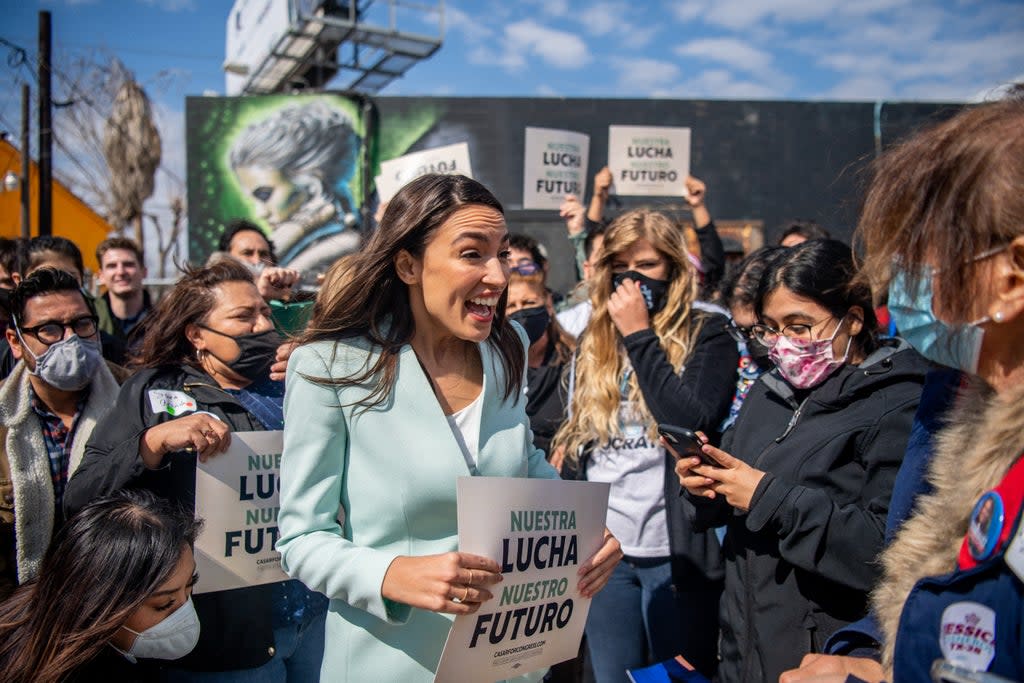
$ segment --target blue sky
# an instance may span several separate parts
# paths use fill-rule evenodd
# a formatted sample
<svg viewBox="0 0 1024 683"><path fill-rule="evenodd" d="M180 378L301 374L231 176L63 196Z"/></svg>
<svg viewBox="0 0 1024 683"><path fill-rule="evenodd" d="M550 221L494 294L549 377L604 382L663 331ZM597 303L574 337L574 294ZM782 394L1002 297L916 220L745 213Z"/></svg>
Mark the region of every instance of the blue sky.
<svg viewBox="0 0 1024 683"><path fill-rule="evenodd" d="M416 66L380 94L401 95L724 98L728 99L971 100L1007 81L1024 78L1024 0L470 0L447 0L443 48L432 58ZM57 90L61 87L61 65L84 53L103 49L117 55L149 90L155 102L164 140L165 162L175 175L184 176L183 113L185 95L223 91L224 34L231 0L5 0L0 37L26 48L34 61L39 9L52 11ZM0 60L0 129L16 133L19 123L18 83L29 74ZM400 27L437 33L438 27L404 24ZM159 204L162 186L153 200Z"/></svg>

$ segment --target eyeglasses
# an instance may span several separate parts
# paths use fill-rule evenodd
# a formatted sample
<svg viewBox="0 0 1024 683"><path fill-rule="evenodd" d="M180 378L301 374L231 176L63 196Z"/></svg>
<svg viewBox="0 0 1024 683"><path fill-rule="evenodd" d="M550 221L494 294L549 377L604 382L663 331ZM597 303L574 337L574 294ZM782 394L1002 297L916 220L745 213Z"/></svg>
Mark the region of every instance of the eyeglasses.
<svg viewBox="0 0 1024 683"><path fill-rule="evenodd" d="M738 343L747 343L750 341L753 327L745 327L736 325L734 321L730 320L726 325L726 330L732 339Z"/></svg>
<svg viewBox="0 0 1024 683"><path fill-rule="evenodd" d="M1009 245L1002 245L990 248L960 261L960 265L964 266L968 266L974 263L985 260L1006 250ZM952 267L940 267L923 264L918 266L921 277L930 278L948 271ZM908 269L895 259L894 266L898 269Z"/></svg>
<svg viewBox="0 0 1024 683"><path fill-rule="evenodd" d="M814 328L833 319L830 317L810 324L795 324L787 325L780 331L763 324L755 324L750 329L753 337L767 347L772 349L781 336L796 340L809 341L813 340L812 333Z"/></svg>
<svg viewBox="0 0 1024 683"><path fill-rule="evenodd" d="M31 327L18 327L16 322L16 329L22 334L29 334L43 344L50 345L59 342L64 338L65 330L70 329L76 335L81 338L91 337L97 333L98 327L98 317L89 315L77 318L69 322L49 322Z"/></svg>
<svg viewBox="0 0 1024 683"><path fill-rule="evenodd" d="M510 267L511 272L521 275L531 275L540 271L540 267L535 261L526 261L524 260Z"/></svg>

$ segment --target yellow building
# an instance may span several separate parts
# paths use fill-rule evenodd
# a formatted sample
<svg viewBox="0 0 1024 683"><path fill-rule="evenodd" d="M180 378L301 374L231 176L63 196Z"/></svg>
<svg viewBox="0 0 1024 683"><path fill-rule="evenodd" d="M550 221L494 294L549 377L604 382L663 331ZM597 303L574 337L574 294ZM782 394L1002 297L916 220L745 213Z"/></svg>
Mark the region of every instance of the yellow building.
<svg viewBox="0 0 1024 683"><path fill-rule="evenodd" d="M95 256L95 247L112 232L111 226L84 202L54 178L52 185L52 235L70 239L81 249L85 267L93 272L99 270ZM21 236L21 188L14 191L0 193L0 236L10 238ZM21 177L21 151L4 140L0 140L0 181L11 171ZM39 175L37 166L33 161L30 171L30 236L38 236L38 197Z"/></svg>

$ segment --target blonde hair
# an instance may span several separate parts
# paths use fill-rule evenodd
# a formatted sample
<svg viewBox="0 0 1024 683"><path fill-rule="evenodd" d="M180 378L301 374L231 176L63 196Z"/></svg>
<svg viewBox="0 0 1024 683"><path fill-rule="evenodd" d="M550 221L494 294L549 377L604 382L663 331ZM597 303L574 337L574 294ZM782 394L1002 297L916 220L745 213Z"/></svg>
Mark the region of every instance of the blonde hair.
<svg viewBox="0 0 1024 683"><path fill-rule="evenodd" d="M626 350L607 310L607 302L612 292L613 262L617 256L630 249L640 240L647 240L669 263L669 285L664 307L652 316L651 325L674 370L677 374L691 355L701 325L692 314L692 305L697 293L697 277L689 262L683 232L666 215L647 209L637 209L624 214L614 221L605 234L601 255L595 267L590 289L593 311L589 324L580 338L573 391L570 397L570 417L559 429L553 440L552 449L563 447L567 456L573 460L588 443L606 443L619 431L618 414L622 391L620 387L627 364ZM630 373L625 397L638 405L648 425L648 434L653 440L656 426L638 385L635 373Z"/></svg>

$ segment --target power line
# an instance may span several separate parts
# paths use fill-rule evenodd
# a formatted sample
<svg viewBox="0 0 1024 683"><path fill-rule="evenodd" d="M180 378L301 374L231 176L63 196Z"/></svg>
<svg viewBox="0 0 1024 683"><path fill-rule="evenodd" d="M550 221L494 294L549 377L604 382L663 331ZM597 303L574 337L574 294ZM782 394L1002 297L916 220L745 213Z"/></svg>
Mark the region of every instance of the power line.
<svg viewBox="0 0 1024 683"><path fill-rule="evenodd" d="M108 50L112 52L145 55L159 57L169 57L183 59L224 62L224 55L186 53L158 50L145 50L134 47L122 47L103 44L70 43L62 41L59 45L60 49L71 48L85 50Z"/></svg>

